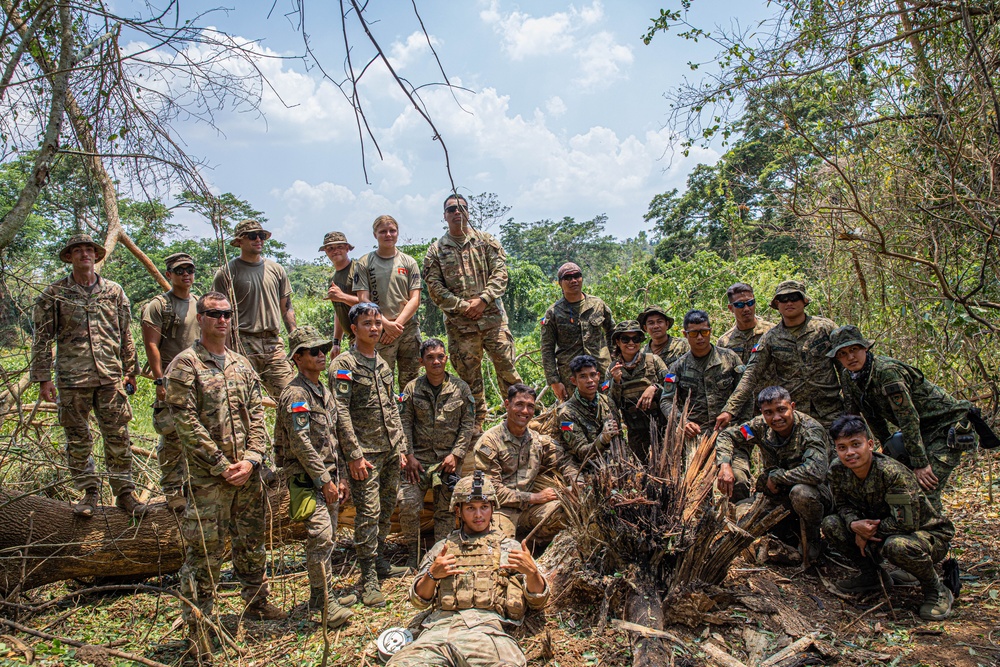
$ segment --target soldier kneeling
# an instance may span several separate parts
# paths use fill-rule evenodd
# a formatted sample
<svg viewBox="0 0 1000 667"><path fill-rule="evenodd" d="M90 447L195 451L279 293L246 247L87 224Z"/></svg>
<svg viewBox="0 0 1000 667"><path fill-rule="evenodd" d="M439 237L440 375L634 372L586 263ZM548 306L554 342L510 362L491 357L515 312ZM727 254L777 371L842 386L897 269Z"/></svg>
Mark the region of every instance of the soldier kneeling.
<svg viewBox="0 0 1000 667"><path fill-rule="evenodd" d="M524 544L519 544L491 525L493 511L499 507L493 485L481 470L455 484L450 506L462 526L434 545L424 558L410 590L410 601L418 610L433 606L433 611L422 623L423 630L418 639L393 656L388 666L435 665L444 667L471 666L526 665L526 658L514 639L504 632L502 623L520 625L526 606L544 608L549 595L549 587Z"/></svg>
<svg viewBox="0 0 1000 667"><path fill-rule="evenodd" d="M829 481L835 498L837 513L824 517L822 531L831 546L850 558L861 571L860 576L836 582L838 589L848 593L859 593L890 588L894 579L878 566L883 558L915 577L919 581L924 597L919 613L923 620L942 620L950 616L954 597L935 572L934 564L945 558L955 531L953 524L937 512L922 491L913 472L897 461L874 451L874 441L869 438L864 421L858 416L844 415L835 420L830 429L839 461L830 466Z"/></svg>

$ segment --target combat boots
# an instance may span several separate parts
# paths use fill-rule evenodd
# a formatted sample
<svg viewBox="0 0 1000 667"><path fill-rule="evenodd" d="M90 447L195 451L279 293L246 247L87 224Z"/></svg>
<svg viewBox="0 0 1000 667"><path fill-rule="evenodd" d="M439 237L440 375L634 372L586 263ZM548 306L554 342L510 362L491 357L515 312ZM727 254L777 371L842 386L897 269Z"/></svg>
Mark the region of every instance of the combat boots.
<svg viewBox="0 0 1000 667"><path fill-rule="evenodd" d="M255 620L284 620L288 615L278 607L268 602L266 598L256 598L246 606L243 617Z"/></svg>
<svg viewBox="0 0 1000 667"><path fill-rule="evenodd" d="M324 589L321 587L310 587L310 597L308 603L308 609L313 610L317 610L322 608L324 596ZM356 595L351 594L337 597L331 590L330 598L337 601L341 605L346 607L355 604L358 599Z"/></svg>
<svg viewBox="0 0 1000 667"><path fill-rule="evenodd" d="M947 619L951 615L954 595L943 583L935 574L933 582L921 582L921 586L924 597L918 614L922 619L930 621L938 621Z"/></svg>
<svg viewBox="0 0 1000 667"><path fill-rule="evenodd" d="M117 496L116 501L116 506L128 514L134 517L139 518L143 517L146 513L148 509L147 505L138 501L131 491L124 492Z"/></svg>
<svg viewBox="0 0 1000 667"><path fill-rule="evenodd" d="M75 515L83 517L89 517L93 516L99 501L99 496L98 489L94 488L89 488L85 490L85 496L78 502L73 505L73 511Z"/></svg>
<svg viewBox="0 0 1000 667"><path fill-rule="evenodd" d="M379 539L377 547L377 555L375 560L375 564L377 577L380 581L386 579L400 577L408 573L409 568L392 565L384 556L385 550L385 540Z"/></svg>
<svg viewBox="0 0 1000 667"><path fill-rule="evenodd" d="M357 600L356 596L351 595L346 598L335 598L331 593L328 598L326 606L326 627L332 629L340 627L347 623L350 618L354 615L353 611L342 605L347 604L353 604ZM318 610L322 611L324 603L324 589L320 587L315 588L311 588L311 593L308 605L309 610ZM345 603L341 602L348 599L352 601Z"/></svg>
<svg viewBox="0 0 1000 667"><path fill-rule="evenodd" d="M359 559L359 564L361 571L361 577L362 601L365 606L372 607L383 607L386 603L385 599L381 592L379 581L377 575L374 557L373 558Z"/></svg>
<svg viewBox="0 0 1000 667"><path fill-rule="evenodd" d="M919 585L919 579L905 570L901 569L895 569L889 572L889 574L895 586L915 586Z"/></svg>
<svg viewBox="0 0 1000 667"><path fill-rule="evenodd" d="M408 546L408 557L405 566L408 570L416 571L419 565L419 547L420 545L419 540Z"/></svg>
<svg viewBox="0 0 1000 667"><path fill-rule="evenodd" d="M861 574L855 577L838 581L834 584L840 591L850 594L859 594L883 590L883 586L887 591L893 587L893 581L889 574L879 567L869 566L863 567Z"/></svg>

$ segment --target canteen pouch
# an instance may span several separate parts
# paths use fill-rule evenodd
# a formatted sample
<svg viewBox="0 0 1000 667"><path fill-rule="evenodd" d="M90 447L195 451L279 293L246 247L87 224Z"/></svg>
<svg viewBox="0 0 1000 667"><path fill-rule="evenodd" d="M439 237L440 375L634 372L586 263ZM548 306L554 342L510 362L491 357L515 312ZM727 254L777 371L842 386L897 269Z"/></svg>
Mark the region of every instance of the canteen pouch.
<svg viewBox="0 0 1000 667"><path fill-rule="evenodd" d="M174 424L174 420L169 408L164 404L157 403L153 408L153 424L154 430L157 434L165 436L173 434L176 430Z"/></svg>
<svg viewBox="0 0 1000 667"><path fill-rule="evenodd" d="M900 528L907 530L915 530L914 520L911 495L903 493L891 493L885 495L885 500L889 507L892 514Z"/></svg>
<svg viewBox="0 0 1000 667"><path fill-rule="evenodd" d="M316 489L307 475L294 475L288 480L289 496L289 517L292 522L304 521L314 514L317 504Z"/></svg>
<svg viewBox="0 0 1000 667"><path fill-rule="evenodd" d="M978 441L976 434L970 421L967 419L957 423L957 424L949 429L947 437L947 444L948 448L954 451L963 452L970 451L976 448Z"/></svg>

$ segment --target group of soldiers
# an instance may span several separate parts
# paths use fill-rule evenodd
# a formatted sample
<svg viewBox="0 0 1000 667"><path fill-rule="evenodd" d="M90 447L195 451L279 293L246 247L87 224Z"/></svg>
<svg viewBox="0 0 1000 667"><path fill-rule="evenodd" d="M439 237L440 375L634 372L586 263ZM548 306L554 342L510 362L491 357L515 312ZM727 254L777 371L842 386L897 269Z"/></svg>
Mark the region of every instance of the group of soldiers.
<svg viewBox="0 0 1000 667"><path fill-rule="evenodd" d="M340 504L350 498L356 508L354 535L363 605L384 606L381 581L416 569L410 597L417 608L435 607L419 640L396 655L389 664L525 664L523 655L501 626L544 604L549 590L521 537L551 538L563 525L558 488L585 482L594 462L619 437L644 462L652 439L668 421L681 419L692 450L699 436L717 430L718 490L738 503L757 491L789 506L805 527L802 549L818 550L826 542L856 560L862 575L837 585L854 593L893 583L878 564L885 557L924 587L924 618L945 618L952 601L932 566L946 555L955 528L941 513L940 495L962 454L978 443L970 403L953 398L901 361L873 355L860 330L805 313L809 300L802 282L781 282L770 304L782 317L776 326L757 317L753 287L737 282L725 294L735 324L712 344L709 314L693 309L683 317L683 338L672 337L673 317L655 305L618 324L604 301L584 293L582 268L570 261L557 270L563 298L549 308L541 322L542 359L547 384L559 402L551 429L533 429L538 395L518 375L502 297L508 281L505 252L492 236L469 226L466 199L454 194L443 202L448 232L429 246L423 265L396 248L400 225L390 215L379 216L372 226L378 248L355 260L343 232L327 233L321 247L335 268L327 293L335 308L334 337L328 340L313 327L296 325L291 286L284 268L262 255L271 233L251 219L237 225L231 243L240 254L217 270L212 290L198 297L191 290L197 268L191 255L175 253L164 260L170 290L152 299L142 311L142 337L157 399L152 407L162 491L181 522L186 552L180 576L192 656L205 663L212 655L211 615L227 536L248 619L283 619L286 613L270 602L265 569L265 487L275 481L270 459L289 488L289 517L305 523L310 610L319 610L328 628L348 623L356 597L331 590L331 563ZM100 496L88 418L93 411L103 436L107 474L118 507L140 519L148 509L134 497L128 427L139 362L130 330L130 303L122 288L94 271L106 251L88 235L71 236L59 255L72 273L44 289L35 306L31 372L45 400L57 400L72 484L84 494L72 509L83 520L94 515ZM421 338L418 320L422 279L445 318L447 341ZM483 432L487 412L481 364L488 353L505 399L503 421ZM391 516L397 506L408 554L406 567L393 566L385 556ZM422 556L419 515L433 489L435 545ZM890 423L902 431L897 461L874 450L891 442ZM266 428L262 387L276 402L273 442ZM751 460L756 445L764 467L754 479Z"/></svg>

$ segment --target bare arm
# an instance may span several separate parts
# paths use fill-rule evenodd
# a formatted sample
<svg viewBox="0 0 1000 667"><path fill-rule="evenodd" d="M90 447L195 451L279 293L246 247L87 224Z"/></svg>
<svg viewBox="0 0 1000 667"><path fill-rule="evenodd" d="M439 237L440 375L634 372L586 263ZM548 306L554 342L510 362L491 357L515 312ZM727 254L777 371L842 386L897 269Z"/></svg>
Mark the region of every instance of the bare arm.
<svg viewBox="0 0 1000 667"><path fill-rule="evenodd" d="M281 304L282 318L286 328L289 333L293 331L296 327L296 322L294 308L293 309L291 294L289 294L282 299Z"/></svg>

